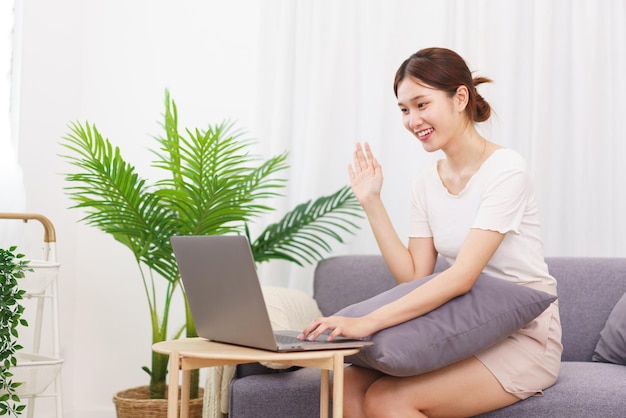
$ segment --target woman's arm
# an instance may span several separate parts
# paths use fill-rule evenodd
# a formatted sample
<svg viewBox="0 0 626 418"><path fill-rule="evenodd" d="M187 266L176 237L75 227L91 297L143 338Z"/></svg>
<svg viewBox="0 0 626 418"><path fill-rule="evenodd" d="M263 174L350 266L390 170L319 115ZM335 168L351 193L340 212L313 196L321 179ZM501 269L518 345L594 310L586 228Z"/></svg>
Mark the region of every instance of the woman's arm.
<svg viewBox="0 0 626 418"><path fill-rule="evenodd" d="M388 215L380 196L383 180L382 168L374 157L369 144L365 143L364 146L357 144L352 165L348 168L352 190L365 212L381 253L394 278L399 282L405 282L431 274L434 268L437 256L432 238L411 238L408 249L397 234Z"/></svg>

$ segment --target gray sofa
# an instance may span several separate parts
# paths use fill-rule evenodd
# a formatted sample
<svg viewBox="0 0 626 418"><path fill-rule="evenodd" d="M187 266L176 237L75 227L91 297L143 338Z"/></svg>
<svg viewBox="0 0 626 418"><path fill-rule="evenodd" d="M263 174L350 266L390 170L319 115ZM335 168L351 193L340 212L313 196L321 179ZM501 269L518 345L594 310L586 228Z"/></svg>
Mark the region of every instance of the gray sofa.
<svg viewBox="0 0 626 418"><path fill-rule="evenodd" d="M533 397L513 405L481 416L486 417L538 417L563 418L582 417L589 418L626 417L626 366L591 361L601 331L613 307L626 291L626 258L548 258L547 262L552 275L557 278L564 347L561 370L557 383L545 391L543 396ZM236 376L231 382L229 418L261 418L268 417L303 418L319 416L319 388L320 372L314 369L298 368L275 370L256 364L238 366ZM314 279L314 297L324 315L329 315L348 305L355 303L387 290L395 284L381 257L364 255L360 256L340 256L322 261L316 269Z"/></svg>

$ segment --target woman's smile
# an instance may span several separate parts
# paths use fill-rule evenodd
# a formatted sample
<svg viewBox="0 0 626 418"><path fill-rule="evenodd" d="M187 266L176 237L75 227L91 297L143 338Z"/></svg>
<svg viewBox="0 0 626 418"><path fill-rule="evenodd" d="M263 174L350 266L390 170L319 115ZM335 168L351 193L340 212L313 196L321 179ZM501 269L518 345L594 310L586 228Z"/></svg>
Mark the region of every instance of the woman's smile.
<svg viewBox="0 0 626 418"><path fill-rule="evenodd" d="M426 128L428 129L423 129L419 131L415 132L415 134L420 141L424 141L428 140L434 131L434 129L432 128Z"/></svg>

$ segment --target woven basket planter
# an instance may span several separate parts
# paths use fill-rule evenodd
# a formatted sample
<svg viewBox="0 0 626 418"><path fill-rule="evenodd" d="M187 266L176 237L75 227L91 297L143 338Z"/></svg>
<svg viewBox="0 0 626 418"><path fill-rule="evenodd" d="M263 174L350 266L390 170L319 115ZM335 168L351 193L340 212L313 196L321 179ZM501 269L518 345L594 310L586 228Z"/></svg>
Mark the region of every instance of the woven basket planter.
<svg viewBox="0 0 626 418"><path fill-rule="evenodd" d="M117 418L167 418L167 399L150 399L149 390L149 386L142 386L122 391L116 394L113 399L116 408ZM191 399L189 403L189 418L202 418L203 396L201 388L200 390L199 397L195 399ZM180 400L179 400L178 405L177 417L180 413ZM179 390L179 399L180 399L180 389Z"/></svg>

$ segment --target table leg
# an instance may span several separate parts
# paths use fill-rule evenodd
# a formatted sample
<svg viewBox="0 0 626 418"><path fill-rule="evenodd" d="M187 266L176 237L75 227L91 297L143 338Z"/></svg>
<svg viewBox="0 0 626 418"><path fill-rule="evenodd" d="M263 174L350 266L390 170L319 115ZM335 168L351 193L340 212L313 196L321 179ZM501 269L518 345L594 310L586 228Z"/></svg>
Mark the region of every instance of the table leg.
<svg viewBox="0 0 626 418"><path fill-rule="evenodd" d="M168 394L168 409L167 418L176 418L177 413L178 397L178 377L179 371L180 357L178 352L171 352L169 356L169 371Z"/></svg>
<svg viewBox="0 0 626 418"><path fill-rule="evenodd" d="M321 369L320 395L320 418L328 418L329 402L330 371L326 369Z"/></svg>
<svg viewBox="0 0 626 418"><path fill-rule="evenodd" d="M344 355L336 353L333 357L333 418L342 418L343 410L343 404L344 362Z"/></svg>
<svg viewBox="0 0 626 418"><path fill-rule="evenodd" d="M190 389L190 382L191 370L182 370L182 377L181 398L180 402L181 406L181 415L180 413L181 418L188 418L189 416Z"/></svg>

